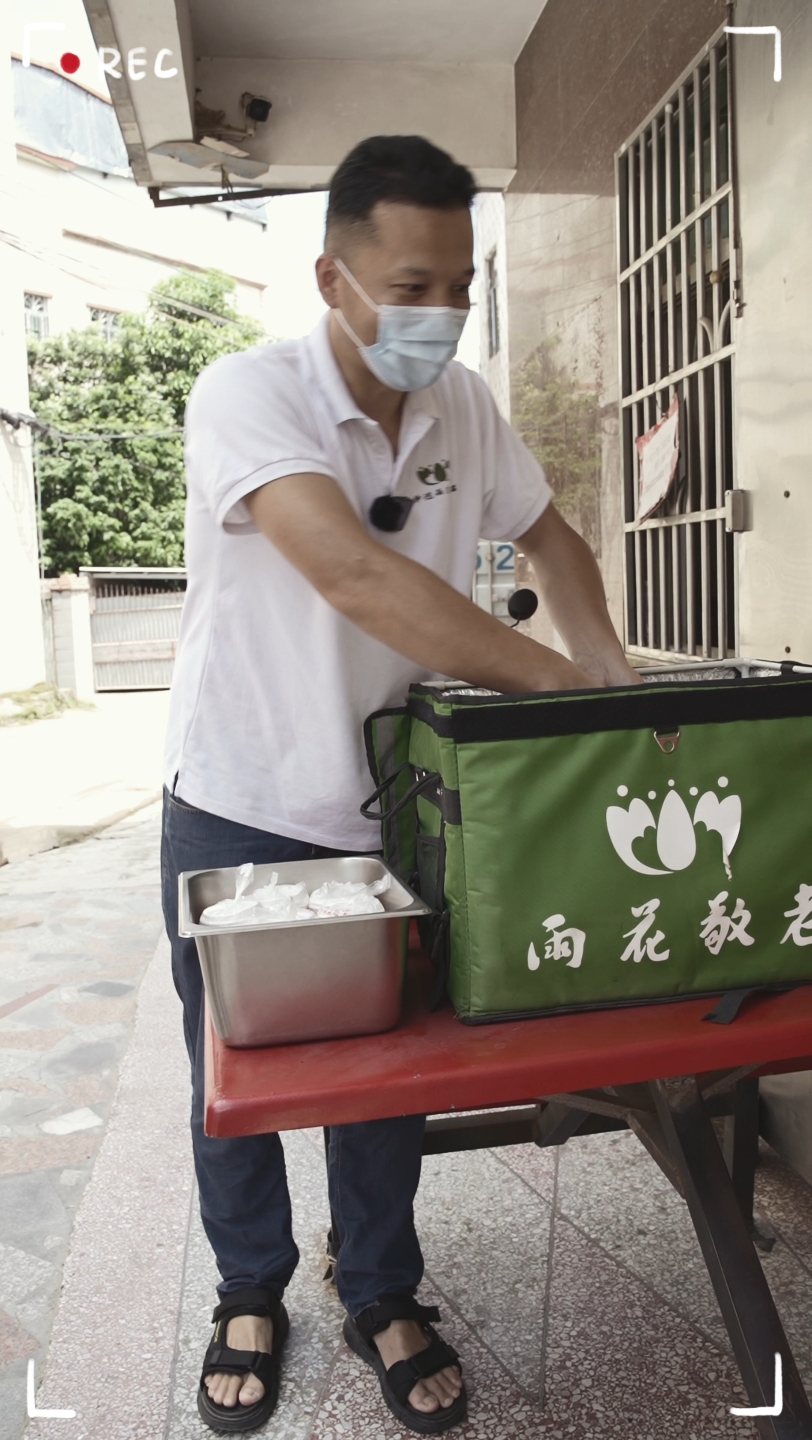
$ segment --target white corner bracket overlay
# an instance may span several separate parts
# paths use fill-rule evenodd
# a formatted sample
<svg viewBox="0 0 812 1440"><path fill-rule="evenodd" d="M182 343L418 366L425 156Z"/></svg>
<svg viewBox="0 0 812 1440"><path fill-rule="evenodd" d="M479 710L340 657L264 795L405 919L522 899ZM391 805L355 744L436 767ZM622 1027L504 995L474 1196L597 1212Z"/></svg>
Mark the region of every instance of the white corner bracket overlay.
<svg viewBox="0 0 812 1440"><path fill-rule="evenodd" d="M30 32L49 31L63 31L67 28L63 22L29 22L24 25L23 38L22 65L27 68L31 66Z"/></svg>
<svg viewBox="0 0 812 1440"><path fill-rule="evenodd" d="M775 1397L773 1406L749 1408L731 1407L730 1413L737 1416L781 1416L783 1408L783 1394L782 1361L780 1352L775 1352Z"/></svg>
<svg viewBox="0 0 812 1440"><path fill-rule="evenodd" d="M65 1410L59 1409L37 1409L35 1401L35 1386L34 1361L32 1357L28 1362L27 1375L27 1411L29 1418L56 1418L73 1419L76 1415L75 1410L69 1409Z"/></svg>
<svg viewBox="0 0 812 1440"><path fill-rule="evenodd" d="M741 27L731 26L724 27L726 33L744 35L774 35L774 73L773 77L775 82L780 82L782 78L782 58L781 31L777 26L769 25L767 26L745 26Z"/></svg>

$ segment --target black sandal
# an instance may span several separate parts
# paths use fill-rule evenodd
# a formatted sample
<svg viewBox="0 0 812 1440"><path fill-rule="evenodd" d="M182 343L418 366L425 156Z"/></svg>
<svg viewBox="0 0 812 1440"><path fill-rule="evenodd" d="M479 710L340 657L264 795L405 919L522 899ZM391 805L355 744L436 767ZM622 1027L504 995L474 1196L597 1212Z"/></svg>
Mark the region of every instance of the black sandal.
<svg viewBox="0 0 812 1440"><path fill-rule="evenodd" d="M443 1432L460 1423L467 1414L467 1395L464 1387L451 1406L428 1413L419 1411L408 1403L408 1395L418 1381L427 1379L450 1365L462 1369L457 1351L440 1337L429 1322L441 1320L438 1308L421 1306L413 1296L389 1294L354 1318L347 1316L343 1326L344 1338L351 1349L377 1371L383 1397L391 1412L403 1425L420 1434L435 1434ZM387 1328L391 1321L399 1319L417 1320L430 1342L428 1347L407 1360L397 1361L388 1370L372 1337Z"/></svg>
<svg viewBox="0 0 812 1440"><path fill-rule="evenodd" d="M197 1397L199 1415L213 1430L228 1433L244 1432L256 1429L265 1423L276 1407L279 1391L280 1355L288 1335L289 1321L284 1305L276 1293L266 1289L245 1289L228 1295L214 1310L212 1319L215 1324L214 1334L205 1355ZM211 1401L204 1379L213 1372L246 1376L252 1373L264 1387L264 1394L256 1403L245 1406L238 1401L235 1407L227 1407ZM239 1315L251 1315L270 1318L273 1328L271 1353L236 1350L225 1344L229 1320Z"/></svg>

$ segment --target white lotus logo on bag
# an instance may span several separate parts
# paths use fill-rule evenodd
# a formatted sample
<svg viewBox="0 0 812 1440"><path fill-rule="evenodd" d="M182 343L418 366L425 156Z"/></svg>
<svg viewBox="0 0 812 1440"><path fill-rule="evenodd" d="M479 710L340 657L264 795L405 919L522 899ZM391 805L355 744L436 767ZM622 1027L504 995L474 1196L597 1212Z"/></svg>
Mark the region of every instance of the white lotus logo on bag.
<svg viewBox="0 0 812 1440"><path fill-rule="evenodd" d="M613 847L623 863L640 874L655 875L671 874L688 868L695 858L697 848L695 828L700 822L720 836L723 862L728 878L732 878L730 857L739 836L742 814L741 798L737 795L728 795L721 799L710 789L698 797L692 816L685 802L669 780L669 789L662 803L658 820L647 802L633 797L627 809L619 805L609 806L606 813L607 828ZM657 853L663 869L647 865L635 855L634 844L650 829L656 829ZM723 776L716 782L721 790L727 788L728 780ZM628 793L627 786L618 786L618 794L624 798ZM698 796L698 787L691 787L691 796ZM650 791L649 800L657 799L656 792Z"/></svg>

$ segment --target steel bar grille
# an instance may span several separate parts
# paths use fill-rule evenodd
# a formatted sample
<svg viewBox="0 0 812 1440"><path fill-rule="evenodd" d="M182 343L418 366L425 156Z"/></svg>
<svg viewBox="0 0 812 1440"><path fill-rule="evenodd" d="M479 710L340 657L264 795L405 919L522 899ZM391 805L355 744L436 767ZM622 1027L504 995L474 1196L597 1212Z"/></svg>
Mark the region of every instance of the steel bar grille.
<svg viewBox="0 0 812 1440"><path fill-rule="evenodd" d="M736 652L736 607L733 536L725 530L725 494L735 487L732 409L733 352L731 316L737 289L728 43L724 34L714 41L616 157L618 239L621 415L624 496L626 640L629 651L650 656L680 655L720 658ZM676 395L680 410L680 457L675 484L652 518L636 523L639 477L636 441L664 415Z"/></svg>

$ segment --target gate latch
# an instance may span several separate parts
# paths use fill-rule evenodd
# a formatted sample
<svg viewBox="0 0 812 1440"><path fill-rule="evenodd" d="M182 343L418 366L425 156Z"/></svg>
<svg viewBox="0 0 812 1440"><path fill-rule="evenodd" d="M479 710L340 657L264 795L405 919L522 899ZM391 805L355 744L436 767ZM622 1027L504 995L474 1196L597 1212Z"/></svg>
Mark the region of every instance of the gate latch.
<svg viewBox="0 0 812 1440"><path fill-rule="evenodd" d="M739 489L725 490L725 529L727 533L742 533L752 530L752 509L750 492Z"/></svg>

